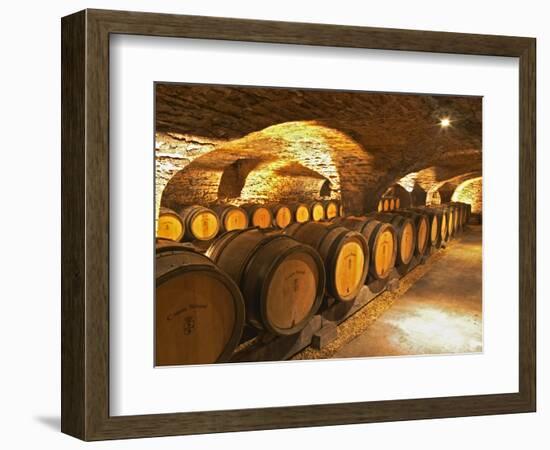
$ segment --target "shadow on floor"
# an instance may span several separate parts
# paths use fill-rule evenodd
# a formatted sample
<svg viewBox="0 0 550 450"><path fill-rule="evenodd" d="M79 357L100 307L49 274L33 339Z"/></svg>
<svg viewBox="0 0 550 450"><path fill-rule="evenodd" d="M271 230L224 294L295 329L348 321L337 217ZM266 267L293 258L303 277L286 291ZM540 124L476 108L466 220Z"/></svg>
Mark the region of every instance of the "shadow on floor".
<svg viewBox="0 0 550 450"><path fill-rule="evenodd" d="M56 431L60 431L61 429L61 421L60 416L37 416L33 418L46 427Z"/></svg>

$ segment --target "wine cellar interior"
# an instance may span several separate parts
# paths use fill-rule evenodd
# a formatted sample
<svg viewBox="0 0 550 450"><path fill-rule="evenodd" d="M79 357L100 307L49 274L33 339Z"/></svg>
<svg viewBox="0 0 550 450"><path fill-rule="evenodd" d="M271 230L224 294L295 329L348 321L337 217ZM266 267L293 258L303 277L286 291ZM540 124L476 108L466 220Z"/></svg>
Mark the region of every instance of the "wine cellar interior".
<svg viewBox="0 0 550 450"><path fill-rule="evenodd" d="M356 92L304 89L214 86L159 83L155 84L155 199L156 229L155 364L159 366L194 364L482 352L481 245L482 215L482 101L481 97Z"/></svg>

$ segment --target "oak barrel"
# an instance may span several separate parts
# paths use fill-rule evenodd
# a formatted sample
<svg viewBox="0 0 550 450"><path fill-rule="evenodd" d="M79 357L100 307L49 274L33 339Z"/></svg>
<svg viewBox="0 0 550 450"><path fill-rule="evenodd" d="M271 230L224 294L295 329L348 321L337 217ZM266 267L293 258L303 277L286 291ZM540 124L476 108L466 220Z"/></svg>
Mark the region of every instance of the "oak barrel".
<svg viewBox="0 0 550 450"><path fill-rule="evenodd" d="M462 222L463 228L467 223L467 209L466 204L462 203L460 203L462 210Z"/></svg>
<svg viewBox="0 0 550 450"><path fill-rule="evenodd" d="M468 223L471 212L471 205L463 202L461 202L461 203L464 213L463 221L463 225L465 225Z"/></svg>
<svg viewBox="0 0 550 450"><path fill-rule="evenodd" d="M325 214L325 216L327 220L331 220L338 216L339 212L339 205L337 201L333 200L328 200L324 202Z"/></svg>
<svg viewBox="0 0 550 450"><path fill-rule="evenodd" d="M326 288L329 295L340 301L350 301L355 299L364 283L368 272L369 250L367 240L359 233L334 224L314 222L290 225L285 231L286 234L316 249L319 253L324 263L327 279Z"/></svg>
<svg viewBox="0 0 550 450"><path fill-rule="evenodd" d="M210 208L219 216L221 230L225 232L237 229L244 229L248 227L249 221L247 212L243 209L234 205L215 205Z"/></svg>
<svg viewBox="0 0 550 450"><path fill-rule="evenodd" d="M449 212L448 219L448 232L451 238L455 235L455 230L454 226L455 222L455 215L453 209L446 206L444 208Z"/></svg>
<svg viewBox="0 0 550 450"><path fill-rule="evenodd" d="M273 215L273 224L275 228L283 229L287 227L291 223L293 222L293 215L289 207L283 204L276 204L270 205Z"/></svg>
<svg viewBox="0 0 550 450"><path fill-rule="evenodd" d="M244 301L236 284L228 275L224 273L207 257L191 250L187 246L173 243L170 247L164 246L158 250L155 262L156 292L155 299L155 363L159 366L169 365L202 364L228 361L240 340L245 318Z"/></svg>
<svg viewBox="0 0 550 450"><path fill-rule="evenodd" d="M466 212L467 210L466 218L466 223L468 223L472 215L472 205L470 204L466 204Z"/></svg>
<svg viewBox="0 0 550 450"><path fill-rule="evenodd" d="M182 208L179 213L185 225L185 237L189 240L200 240L204 241L212 239L218 234L220 227L219 219L216 213L210 209L199 205L193 205Z"/></svg>
<svg viewBox="0 0 550 450"><path fill-rule="evenodd" d="M462 224L464 225L468 224L471 214L471 204L470 204L463 202L454 202L451 204L458 205L462 208L463 213Z"/></svg>
<svg viewBox="0 0 550 450"><path fill-rule="evenodd" d="M451 210L453 219L453 235L454 235L458 234L461 230L459 223L459 209L456 205L450 204L446 204L445 206Z"/></svg>
<svg viewBox="0 0 550 450"><path fill-rule="evenodd" d="M372 216L376 219L393 225L396 230L398 247L396 262L396 265L408 265L411 261L414 255L416 243L416 235L414 223L410 218L398 215L385 213L379 213Z"/></svg>
<svg viewBox="0 0 550 450"><path fill-rule="evenodd" d="M371 217L354 217L353 216L340 218L336 223L341 226L361 233L367 239L370 251L369 270L370 275L376 279L386 279L389 275L395 264L397 252L397 238L395 229L391 224L379 221Z"/></svg>
<svg viewBox="0 0 550 450"><path fill-rule="evenodd" d="M168 208L160 207L157 226L157 237L178 242L182 239L185 233L185 226L182 219L178 213Z"/></svg>
<svg viewBox="0 0 550 450"><path fill-rule="evenodd" d="M457 227L458 227L461 232L465 224L465 219L466 211L463 203L457 202L452 202L449 204L454 207L457 212Z"/></svg>
<svg viewBox="0 0 550 450"><path fill-rule="evenodd" d="M460 232L461 231L463 230L463 212L462 205L460 204L452 204L454 205L457 211L457 226Z"/></svg>
<svg viewBox="0 0 550 450"><path fill-rule="evenodd" d="M271 211L268 207L262 205L256 204L245 204L240 207L245 210L249 217L249 222L253 227L257 227L262 229L271 228L273 225L273 215Z"/></svg>
<svg viewBox="0 0 550 450"><path fill-rule="evenodd" d="M323 204L319 201L313 201L309 203L310 215L311 220L317 222L325 219L325 209Z"/></svg>
<svg viewBox="0 0 550 450"><path fill-rule="evenodd" d="M446 211L442 210L435 209L437 212L438 210L441 215L440 224L441 238L443 242L445 242L449 239L448 224L448 214Z"/></svg>
<svg viewBox="0 0 550 450"><path fill-rule="evenodd" d="M442 211L446 219L447 231L446 235L446 239L447 241L451 239L453 237L454 233L453 225L454 223L454 217L451 209L445 206L441 205L437 207L437 208Z"/></svg>
<svg viewBox="0 0 550 450"><path fill-rule="evenodd" d="M443 214L439 211L437 209L425 207L415 207L408 210L419 212L426 215L428 217L429 225L429 240L431 245L437 248L440 248L443 238L441 226L442 226Z"/></svg>
<svg viewBox="0 0 550 450"><path fill-rule="evenodd" d="M206 254L240 286L245 301L247 321L254 327L279 335L290 335L299 332L317 311L322 301L325 283L325 274L322 260L317 252L311 247L303 244L283 234L253 228L246 230L237 230L226 233L213 242Z"/></svg>
<svg viewBox="0 0 550 450"><path fill-rule="evenodd" d="M289 204L288 206L292 214L293 221L300 223L308 222L310 219L310 212L309 208L307 204L298 202L294 202Z"/></svg>
<svg viewBox="0 0 550 450"><path fill-rule="evenodd" d="M407 217L413 220L415 226L416 232L416 237L415 254L420 256L424 255L429 246L431 246L430 223L428 216L422 213L413 211L400 211L394 213L406 217Z"/></svg>
<svg viewBox="0 0 550 450"><path fill-rule="evenodd" d="M197 246L192 243L188 242L177 242L167 239L157 237L155 244L156 255L158 256L160 253L165 252L177 251L186 250L193 251L196 253L201 253Z"/></svg>

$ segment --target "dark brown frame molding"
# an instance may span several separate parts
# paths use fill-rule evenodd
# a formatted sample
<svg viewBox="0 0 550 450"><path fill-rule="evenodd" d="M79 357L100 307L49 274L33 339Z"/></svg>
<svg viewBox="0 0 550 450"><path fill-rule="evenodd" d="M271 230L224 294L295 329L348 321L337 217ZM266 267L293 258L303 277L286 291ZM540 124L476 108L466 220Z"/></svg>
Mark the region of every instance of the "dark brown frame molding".
<svg viewBox="0 0 550 450"><path fill-rule="evenodd" d="M62 352L62 409L61 428L63 432L85 440L93 440L301 427L402 420L529 412L536 410L536 138L536 40L532 38L344 26L99 10L87 10L62 18ZM316 405L221 411L180 413L114 417L109 414L109 50L109 34L123 34L309 45L513 57L519 57L520 85L519 196L519 392L501 394Z"/></svg>

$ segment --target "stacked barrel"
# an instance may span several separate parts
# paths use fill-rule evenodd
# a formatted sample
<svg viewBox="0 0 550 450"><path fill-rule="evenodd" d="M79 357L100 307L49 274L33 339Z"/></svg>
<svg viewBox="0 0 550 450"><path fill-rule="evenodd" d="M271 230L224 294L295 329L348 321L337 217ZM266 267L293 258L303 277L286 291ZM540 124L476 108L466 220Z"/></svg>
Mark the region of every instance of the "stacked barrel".
<svg viewBox="0 0 550 450"><path fill-rule="evenodd" d="M380 213L371 214L381 220L394 224L398 232L398 245L399 249L396 265L401 266L406 265L413 255L421 257L429 253L433 248L438 249L445 243L462 232L469 219L471 208L467 203L452 202L435 206L421 206Z"/></svg>
<svg viewBox="0 0 550 450"><path fill-rule="evenodd" d="M471 213L469 205L455 202L435 207L420 207L399 209L383 210L360 216L344 216L340 202L331 200L292 203L229 205L189 205L177 210L161 208L158 223L156 254L156 321L155 360L157 365L201 364L228 361L239 344L245 327L276 336L287 336L299 333L319 310L335 302L353 303L366 283L388 281L393 273L402 276L418 261L462 231Z"/></svg>
<svg viewBox="0 0 550 450"><path fill-rule="evenodd" d="M380 199L378 203L377 210L379 212L385 212L392 211L400 209L401 205L401 202L399 197L389 196L385 196Z"/></svg>
<svg viewBox="0 0 550 450"><path fill-rule="evenodd" d="M157 238L168 239L176 242L211 241L217 236L229 231L253 228L283 230L293 223L320 222L330 221L343 215L343 207L338 200L315 200L308 202L274 203L262 204L244 204L239 206L230 204L217 204L208 206L196 205L187 205L180 208L172 209L160 207L157 229Z"/></svg>

